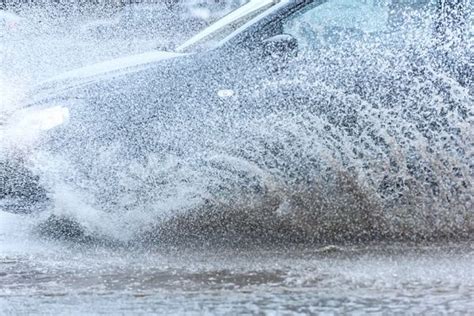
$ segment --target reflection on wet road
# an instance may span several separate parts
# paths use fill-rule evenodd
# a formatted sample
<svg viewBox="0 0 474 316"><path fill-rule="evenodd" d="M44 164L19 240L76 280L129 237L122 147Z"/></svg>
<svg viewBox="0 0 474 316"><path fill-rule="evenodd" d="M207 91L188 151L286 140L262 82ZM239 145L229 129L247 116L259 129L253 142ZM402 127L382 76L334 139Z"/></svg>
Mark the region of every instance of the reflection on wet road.
<svg viewBox="0 0 474 316"><path fill-rule="evenodd" d="M208 312L221 314L238 313L314 313L318 312L341 313L357 312L418 313L441 313L466 312L474 308L474 275L471 270L474 260L474 248L467 243L414 246L406 244L378 244L359 246L233 250L227 249L174 250L170 249L138 249L134 251L48 241L39 241L21 230L23 218L17 215L2 215L0 231L0 314L47 313L57 314L100 313L112 314L136 312L165 314L176 313L198 314Z"/></svg>

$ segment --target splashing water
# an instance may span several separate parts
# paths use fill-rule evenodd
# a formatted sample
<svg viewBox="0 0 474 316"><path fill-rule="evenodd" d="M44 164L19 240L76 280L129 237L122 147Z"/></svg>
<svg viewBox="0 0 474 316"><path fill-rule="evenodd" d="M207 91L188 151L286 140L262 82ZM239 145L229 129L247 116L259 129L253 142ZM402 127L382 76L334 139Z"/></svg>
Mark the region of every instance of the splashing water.
<svg viewBox="0 0 474 316"><path fill-rule="evenodd" d="M0 186L3 180L3 156L21 156L20 162L5 168L39 176L39 186L18 179L16 194L47 195L46 203L36 206L31 214L7 214L0 196L0 314L114 314L133 313L185 314L272 313L465 313L474 309L472 178L473 174L472 105L472 37L459 38L451 32L441 46L429 31L405 32L401 38L358 37L348 41L341 32L337 45L299 55L283 68L253 65L255 77L237 72L238 84L231 86L230 81L195 83L190 98L169 93L186 85L184 75L157 67L102 83L87 91L51 85L46 92L67 97L54 106L70 106L71 115L86 115L90 120L71 120L66 130L59 129L53 142L44 142L32 148L24 129L8 130L2 122L19 106L38 97L27 93L27 88L51 76L83 65L151 49L156 43L111 38L96 40L82 35L83 18L39 11L22 14L33 19L34 35L12 34L0 39ZM150 95L161 100L158 118L145 123L139 119L150 115ZM216 72L226 66L231 72L233 64L214 59ZM427 11L412 20L432 19L432 13ZM330 241L342 244L319 248ZM238 63L252 62L241 56ZM431 241L414 243L395 240ZM115 106L84 107L92 104ZM155 248L150 245L179 246Z"/></svg>
<svg viewBox="0 0 474 316"><path fill-rule="evenodd" d="M41 229L49 233L65 223L58 219L68 218L75 223L78 236L125 242L178 242L189 240L200 242L224 241L233 243L270 242L313 242L385 239L408 239L465 238L471 236L474 226L472 177L473 173L472 107L473 101L472 78L459 76L440 61L443 53L432 36L420 30L405 33L402 39L364 37L356 41L341 34L338 46L299 56L285 69L256 86L242 78L246 91L240 91L225 104L203 104L199 99L167 100L185 108L204 108L190 115L184 110L165 114L170 118L142 128L130 138L108 142L98 137L89 143L65 143L60 153L41 147L32 153L31 168L49 191L52 206L39 217ZM458 42L452 35L449 57L467 66L473 60L469 44ZM129 98L126 106L136 113L142 109L144 100ZM88 126L74 126L73 134L87 134ZM132 128L125 115L121 119L124 129ZM148 85L159 84L158 79L144 78ZM114 96L100 96L114 103ZM113 127L104 122L103 131Z"/></svg>

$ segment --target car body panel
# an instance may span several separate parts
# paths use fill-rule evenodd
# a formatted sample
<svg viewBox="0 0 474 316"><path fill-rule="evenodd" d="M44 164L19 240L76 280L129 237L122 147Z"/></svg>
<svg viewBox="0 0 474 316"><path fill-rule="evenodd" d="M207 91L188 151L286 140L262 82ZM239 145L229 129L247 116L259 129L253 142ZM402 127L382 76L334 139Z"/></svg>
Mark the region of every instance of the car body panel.
<svg viewBox="0 0 474 316"><path fill-rule="evenodd" d="M132 73L139 72L159 62L185 56L188 54L158 51L149 51L143 53L114 59L94 64L84 67L72 70L53 77L39 83L31 92L28 97L33 104L39 103L43 100L48 98L55 94L60 95L67 91L94 84L101 81L106 81L118 77L125 76Z"/></svg>
<svg viewBox="0 0 474 316"><path fill-rule="evenodd" d="M216 46L207 51L187 54L154 51L92 65L60 75L45 82L34 91L32 106L43 107L70 104L70 123L47 133L48 141L41 144L47 151L67 153L68 159L86 174L100 152L112 143L128 144L123 151L123 157L133 156L134 160L144 157L146 153L172 152L178 154L184 149L190 153L194 147L206 146L206 135L219 127L219 122L213 122L217 126L205 126L210 116L220 120L232 111L240 115L254 115L254 107L242 108L253 103L244 101L251 93L258 91L265 80L283 76L292 77L291 69L285 72L278 72L270 67L268 60L259 60L258 48L253 51L248 46L258 47L264 37L277 35L279 31L279 21L286 18L301 6L326 2L322 0L306 1L288 1L280 1L267 11L263 12L232 32ZM275 98L275 102L262 102L259 115L265 116L281 103L295 105L305 99L307 91L301 90L301 94L277 94L285 100ZM246 9L223 19L234 20L273 2L268 0L250 2ZM223 21L218 23L183 45L192 45L222 27ZM166 135L167 139L160 138L161 133ZM94 154L83 155L86 150ZM194 126L187 131L191 121Z"/></svg>
<svg viewBox="0 0 474 316"><path fill-rule="evenodd" d="M66 72L51 78L43 82L42 84L49 84L64 81L76 80L81 82L88 81L92 78L100 77L101 80L107 78L107 75L113 75L118 73L138 71L140 67L146 65L160 61L185 55L186 54L160 51L151 51L143 53L114 59L80 68Z"/></svg>

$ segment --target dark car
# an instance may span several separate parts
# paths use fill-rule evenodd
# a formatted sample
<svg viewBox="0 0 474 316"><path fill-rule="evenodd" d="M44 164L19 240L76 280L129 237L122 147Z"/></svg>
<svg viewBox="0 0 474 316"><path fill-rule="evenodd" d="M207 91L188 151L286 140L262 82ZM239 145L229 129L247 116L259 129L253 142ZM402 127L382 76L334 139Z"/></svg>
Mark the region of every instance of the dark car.
<svg viewBox="0 0 474 316"><path fill-rule="evenodd" d="M294 80L295 69L304 74L305 60L321 64L332 59L326 52L350 52L362 44L373 43L374 47L384 46L393 53L404 49L407 31L428 27L434 38L441 40L447 26L451 31L458 28L463 35L466 19L459 19L445 27L447 3L437 4L432 1L394 1L310 0L292 1L253 0L230 13L170 52L151 52L94 65L64 74L45 82L32 93L27 105L9 120L10 132L17 141L9 152L0 189L0 197L13 199L17 205L28 205L17 201L47 201L49 186L57 168L75 170L68 176L61 176L65 186L76 176L81 175L74 185L87 188L92 180L108 183L94 193L106 193L109 202L126 195L127 187L117 175L127 166L113 159L106 160L107 153L138 163L149 163L150 155L165 163L167 157L192 157L203 160L203 148L209 148L217 156L231 147L235 155L244 150L245 142L239 148L222 139L222 135L245 133L245 127L236 123L246 118L264 118L278 111L289 111L287 115L295 115L290 109L308 106L310 98L319 92L296 85L294 90L287 88L271 90L272 81ZM434 51L458 79L466 82L470 72L462 62L449 57L449 51L438 50ZM359 72L348 74L354 76L351 86L352 92L362 95L370 93L370 88L364 88L367 81L376 82L376 74ZM44 177L44 172L20 166L40 163L44 168L53 157L61 157L55 168L49 169L51 179L39 179L37 173ZM328 62L326 71L332 73L332 90L344 84L343 70L334 59L334 68ZM285 168L285 163L276 159L266 163L268 167ZM440 11L437 20L423 19L425 13ZM339 128L354 129L349 115ZM328 116L334 109L329 106L317 110ZM264 147L270 154L279 150L267 143ZM31 150L42 153L31 162ZM106 176L98 174L106 168L110 169ZM153 190L151 186L140 187L141 191ZM252 161L252 153L247 152L244 157ZM108 166L100 164L105 158ZM183 178L183 183L191 180Z"/></svg>

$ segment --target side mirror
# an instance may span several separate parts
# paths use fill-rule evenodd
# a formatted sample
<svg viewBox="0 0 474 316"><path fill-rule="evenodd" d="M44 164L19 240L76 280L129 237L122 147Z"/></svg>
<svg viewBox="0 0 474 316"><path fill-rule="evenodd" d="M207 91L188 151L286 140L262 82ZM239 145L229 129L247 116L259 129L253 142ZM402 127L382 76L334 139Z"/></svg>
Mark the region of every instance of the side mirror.
<svg viewBox="0 0 474 316"><path fill-rule="evenodd" d="M296 38L291 35L287 34L282 34L273 36L262 41L262 49L263 57L271 57L271 58L285 61L286 60L293 57L296 57L298 53L298 43Z"/></svg>

